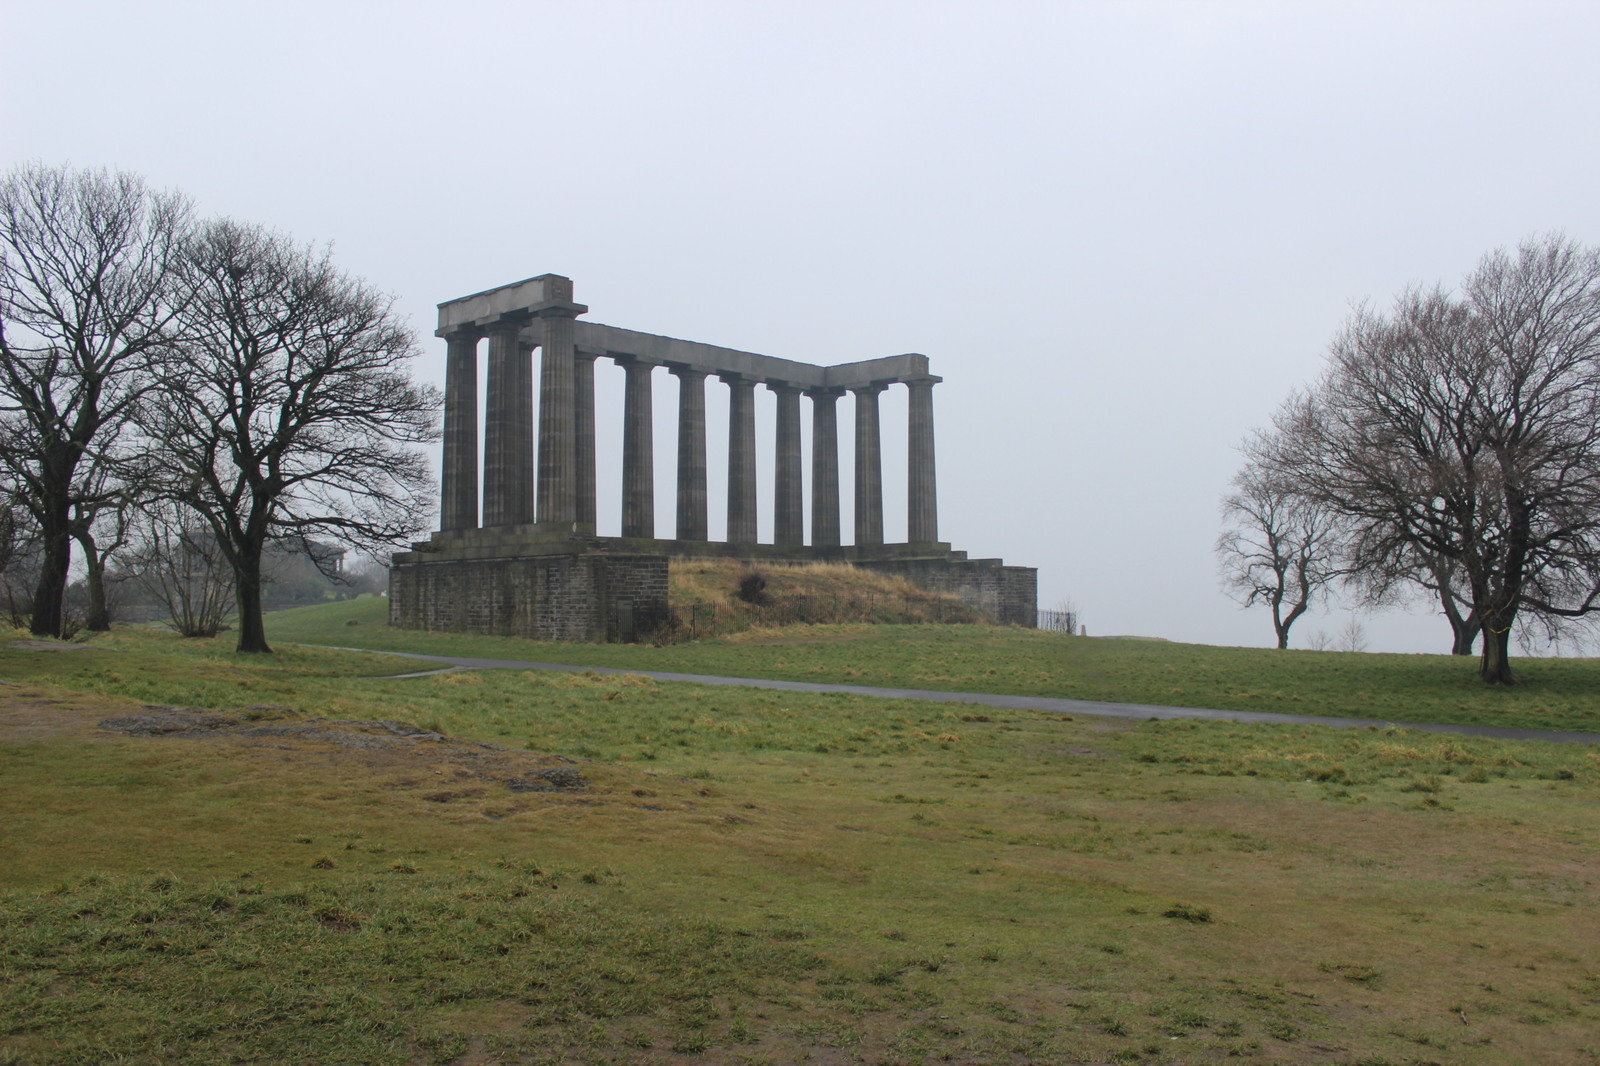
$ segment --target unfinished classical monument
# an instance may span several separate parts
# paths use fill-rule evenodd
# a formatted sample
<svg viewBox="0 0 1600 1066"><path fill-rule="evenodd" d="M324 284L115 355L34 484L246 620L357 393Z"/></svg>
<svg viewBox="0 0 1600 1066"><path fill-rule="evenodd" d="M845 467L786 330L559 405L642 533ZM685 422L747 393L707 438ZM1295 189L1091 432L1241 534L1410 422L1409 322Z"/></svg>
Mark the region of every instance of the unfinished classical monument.
<svg viewBox="0 0 1600 1066"><path fill-rule="evenodd" d="M825 367L581 321L570 278L545 275L440 304L437 335L448 342L440 531L392 559L390 617L395 626L578 641L631 640L666 618L669 557L726 557L770 561L837 561L902 576L925 587L953 594L1001 623L1036 624L1036 570L971 559L938 541L932 387L926 355L909 354ZM595 366L598 359L612 360L625 371L621 537L596 535ZM908 388L908 529L904 543L885 543L878 396L894 384ZM655 511L652 381L659 366L677 379L678 406L675 527L672 539L659 539ZM706 388L713 376L729 389L726 539L714 542L708 524ZM773 544L757 543L756 386L776 394ZM854 419L854 543L841 543L837 400L851 393ZM812 427L810 539L807 544L802 489L801 396L810 400ZM478 371L480 342L487 338L488 358L480 505ZM539 350L537 439L535 435L533 350Z"/></svg>

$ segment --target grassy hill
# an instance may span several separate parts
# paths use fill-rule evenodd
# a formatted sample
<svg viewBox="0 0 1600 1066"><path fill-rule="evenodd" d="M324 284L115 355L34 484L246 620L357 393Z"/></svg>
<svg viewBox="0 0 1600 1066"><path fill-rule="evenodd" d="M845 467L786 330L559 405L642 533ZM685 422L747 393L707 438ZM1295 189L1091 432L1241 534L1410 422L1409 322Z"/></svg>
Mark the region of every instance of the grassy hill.
<svg viewBox="0 0 1600 1066"><path fill-rule="evenodd" d="M803 1063L1586 1063L1599 1053L1600 758L1582 746L1444 738L1406 731L1180 722L1127 723L926 703L651 682L638 677L498 672L394 678L417 663L286 644L275 657L239 657L227 645L128 629L63 652L13 640L0 652L0 1063L698 1063L739 1066ZM893 667L889 640L869 642L881 673L920 670L925 649L957 644L1041 636L956 627L941 645L917 627L884 627L916 652ZM707 642L713 652L850 647L866 637L828 629L816 643ZM355 643L384 627L312 611L299 616ZM644 656L695 649L597 649Z"/></svg>
<svg viewBox="0 0 1600 1066"><path fill-rule="evenodd" d="M364 599L271 614L267 618L268 635L276 641L603 666L951 691L969 691L1300 714L1363 717L1399 722L1450 722L1600 732L1600 659L1524 659L1516 663L1520 684L1508 689L1489 688L1477 681L1476 660L1462 657L1226 648L1129 639L1089 638L1009 627L974 625L804 625L746 630L691 643L664 646L567 644L393 629L386 623L386 600Z"/></svg>

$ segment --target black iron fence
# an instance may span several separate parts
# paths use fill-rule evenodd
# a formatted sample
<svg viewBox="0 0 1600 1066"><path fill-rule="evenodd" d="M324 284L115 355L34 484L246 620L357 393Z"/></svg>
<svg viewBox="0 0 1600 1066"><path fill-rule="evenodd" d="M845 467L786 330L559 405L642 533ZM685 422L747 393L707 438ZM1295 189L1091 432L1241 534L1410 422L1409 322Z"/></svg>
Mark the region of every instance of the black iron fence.
<svg viewBox="0 0 1600 1066"><path fill-rule="evenodd" d="M1038 613L1037 628L1041 630L1071 634L1076 634L1078 630L1078 619L1077 612L1069 610L1061 610L1039 609Z"/></svg>

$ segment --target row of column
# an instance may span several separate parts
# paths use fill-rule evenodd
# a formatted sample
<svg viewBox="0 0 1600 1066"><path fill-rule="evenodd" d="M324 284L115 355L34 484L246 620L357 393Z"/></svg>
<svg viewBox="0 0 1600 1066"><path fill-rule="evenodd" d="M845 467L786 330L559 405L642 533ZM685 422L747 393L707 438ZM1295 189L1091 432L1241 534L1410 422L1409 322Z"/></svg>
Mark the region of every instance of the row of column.
<svg viewBox="0 0 1600 1066"><path fill-rule="evenodd" d="M574 351L571 317L557 313L540 319L529 332L526 321L510 320L490 330L484 457L482 524L487 528L537 522L593 530L595 525L594 356ZM727 541L757 543L755 386L762 383L776 395L775 544L804 545L800 396L812 400L812 546L839 547L840 527L837 401L848 390L855 397L854 544L865 547L884 544L879 399L888 384L806 389L784 382L762 382L734 373L718 373L730 390L727 489ZM461 331L448 335L441 528L448 531L478 526L477 415L477 331ZM652 363L616 356L625 372L622 537L655 537ZM672 365L679 384L676 535L680 541L709 541L705 371ZM938 540L932 388L941 378L908 379L908 542L929 544ZM530 333L542 333L537 465L535 477L531 344L522 339Z"/></svg>

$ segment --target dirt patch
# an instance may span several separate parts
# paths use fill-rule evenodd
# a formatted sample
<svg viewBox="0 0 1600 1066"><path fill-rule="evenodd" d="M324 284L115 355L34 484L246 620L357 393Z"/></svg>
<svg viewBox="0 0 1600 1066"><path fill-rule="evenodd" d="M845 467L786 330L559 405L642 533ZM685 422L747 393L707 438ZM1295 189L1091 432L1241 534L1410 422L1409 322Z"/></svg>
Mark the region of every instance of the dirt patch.
<svg viewBox="0 0 1600 1066"><path fill-rule="evenodd" d="M53 652L71 652L92 650L89 645L43 640L25 640L10 641L9 646L14 649Z"/></svg>
<svg viewBox="0 0 1600 1066"><path fill-rule="evenodd" d="M499 785L511 793L583 791L589 783L571 758L510 750L494 744L453 738L409 723L395 721L334 720L304 717L289 709L265 704L225 711L147 704L135 713L104 718L98 723L99 729L140 738L203 741L233 741L249 746L292 747L369 756L375 768L393 769L425 761L435 777L449 775L453 782L482 782ZM456 784L453 788L431 790L421 798L436 803L483 799L490 795L487 788ZM407 788L412 782L402 779L390 787Z"/></svg>

